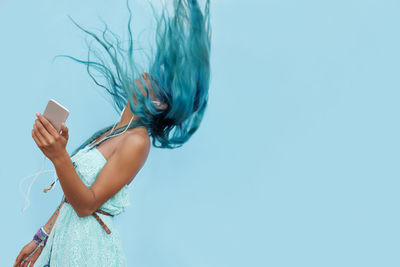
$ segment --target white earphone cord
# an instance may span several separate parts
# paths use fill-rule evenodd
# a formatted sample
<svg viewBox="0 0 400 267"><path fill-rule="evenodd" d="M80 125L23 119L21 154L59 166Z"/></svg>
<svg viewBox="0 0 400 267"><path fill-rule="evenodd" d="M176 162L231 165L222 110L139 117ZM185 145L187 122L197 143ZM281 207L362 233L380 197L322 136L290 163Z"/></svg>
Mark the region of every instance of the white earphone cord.
<svg viewBox="0 0 400 267"><path fill-rule="evenodd" d="M31 188L33 184L39 176L40 174L50 172L54 172L56 171L51 169L43 170L45 166L46 161L46 157L47 156L43 155L43 164L41 170L32 175L27 176L21 179L19 183L19 190L25 199L24 200L24 204L21 210L21 212L23 212L28 208L30 203L29 198L28 198L30 194ZM35 176L34 177L30 184L28 188L27 194L24 194L21 189L22 182L28 178L33 176ZM28 200L28 207L25 207L25 205Z"/></svg>
<svg viewBox="0 0 400 267"><path fill-rule="evenodd" d="M120 133L112 136L104 137L99 141L97 141L94 145L93 143L92 147L106 139L117 136L125 132L129 127L132 121L135 116L133 115L128 124L127 127L125 127L124 131L123 131ZM117 123L118 122L116 122L113 127L109 134L107 135L109 135L113 132L115 127ZM123 111L122 109L121 115L119 121L121 120L122 116L123 113L126 107L124 107ZM89 144L87 148L88 149L90 144Z"/></svg>
<svg viewBox="0 0 400 267"><path fill-rule="evenodd" d="M19 190L22 195L24 198L24 203L21 212L23 212L29 207L30 203L29 197L31 189L33 185L33 184L39 176L40 174L45 173L52 172L56 172L55 170L51 169L44 170L46 161L46 157L47 156L43 155L43 164L41 169L37 172L31 175L27 176L26 176L20 180L19 185ZM29 185L27 192L25 195L21 189L22 182L28 178L33 176L35 176L34 177ZM55 176L55 178L52 184L43 190L45 193L55 188L56 183L59 177ZM113 136L108 136L107 139L111 137L114 137L123 133L128 129L134 117L134 115L133 115L129 123L125 129L120 133ZM111 134L114 130L115 126L117 125L118 121L114 124L114 125L112 129L109 134ZM121 120L122 116L123 113L126 107L125 106L121 113L119 121ZM97 144L107 138L105 136L103 139L95 143ZM26 208L25 205L28 200L28 205Z"/></svg>

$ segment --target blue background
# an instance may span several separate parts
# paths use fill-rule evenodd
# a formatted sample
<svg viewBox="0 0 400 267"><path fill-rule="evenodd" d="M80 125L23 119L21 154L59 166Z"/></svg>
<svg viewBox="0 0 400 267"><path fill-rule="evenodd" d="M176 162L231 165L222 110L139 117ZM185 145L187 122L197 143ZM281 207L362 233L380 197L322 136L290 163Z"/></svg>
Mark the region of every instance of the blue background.
<svg viewBox="0 0 400 267"><path fill-rule="evenodd" d="M400 266L399 199L399 128L398 121L400 89L400 2L386 0L372 1L364 0L306 1L212 0L212 77L209 106L200 129L184 147L176 150L163 150L152 148L147 163L130 186L131 205L126 212L115 218L130 266L156 267L291 266ZM49 98L54 98L71 110L67 123L70 137L67 149L69 153L93 132L119 119L104 91L92 82L84 66L67 59L52 60L57 53L86 58L85 35L72 24L67 15L92 30L103 27L98 17L103 18L117 34L124 36L128 16L124 1L87 0L40 1L2 0L0 4L1 148L0 183L2 210L2 264L10 266L23 246L31 240L36 230L46 222L63 196L59 184L48 195L41 192L54 178L49 174L40 175L31 192L31 206L22 214L23 199L18 190L19 179L40 169L44 157L30 136L36 112L43 112ZM142 0L133 4L135 32L152 32L149 6ZM53 167L48 159L45 168Z"/></svg>

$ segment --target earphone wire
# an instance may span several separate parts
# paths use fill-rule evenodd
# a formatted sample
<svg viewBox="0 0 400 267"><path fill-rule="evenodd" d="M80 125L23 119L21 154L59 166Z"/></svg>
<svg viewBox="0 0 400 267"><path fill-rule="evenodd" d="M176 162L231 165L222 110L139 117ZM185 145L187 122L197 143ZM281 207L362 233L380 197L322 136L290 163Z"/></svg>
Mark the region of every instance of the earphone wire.
<svg viewBox="0 0 400 267"><path fill-rule="evenodd" d="M33 185L33 184L39 176L40 174L50 172L56 172L55 170L51 169L43 170L45 167L46 161L46 157L47 156L43 155L43 164L41 169L37 172L31 175L23 177L20 181L19 184L19 190L22 195L24 198L24 203L21 212L23 212L29 207L30 203L29 197L31 189ZM127 126L122 132L112 136L110 136L114 130L116 125L121 119L124 111L126 107L125 106L121 113L119 121L116 121L111 130L110 133L101 140L97 142L93 145L93 147L106 139L119 135L125 132L129 127L134 117L134 114L132 117L129 122ZM27 192L25 195L21 189L21 185L23 181L32 176L34 176L34 177L29 185ZM56 175L55 178L52 184L46 188L44 190L45 193L50 190L54 189L57 182L58 178ZM25 205L28 200L28 205L26 208ZM89 147L90 143L89 143L86 148L87 150Z"/></svg>
<svg viewBox="0 0 400 267"><path fill-rule="evenodd" d="M55 170L50 169L44 170L46 161L46 157L47 156L43 155L43 164L41 169L37 172L31 175L27 176L26 176L20 180L19 185L19 190L22 195L24 198L24 202L21 212L23 212L29 207L30 203L29 197L31 189L33 185L33 184L36 180L42 173L55 172ZM34 177L28 187L27 193L25 195L23 192L21 188L22 183L28 178L33 176L35 176ZM28 205L26 208L25 206L27 202L28 200Z"/></svg>
<svg viewBox="0 0 400 267"><path fill-rule="evenodd" d="M90 142L84 149L85 150L91 149L91 148L96 146L98 144L107 139L121 134L125 132L129 127L134 117L134 115L133 115L128 124L126 128L122 132L112 136L110 136L118 122L118 121L115 123L112 129L108 135L106 136L101 140L95 143L90 147L90 143L91 144ZM52 184L48 188L48 190L54 189L51 187L57 182L58 178L57 176L56 178ZM119 120L120 121L122 117L122 115L126 107L125 106L121 113Z"/></svg>
<svg viewBox="0 0 400 267"><path fill-rule="evenodd" d="M96 146L97 145L102 142L109 138L117 136L125 132L129 127L132 121L135 116L133 115L128 124L122 132L114 135L110 136L114 130L118 122L121 121L122 116L124 111L126 107L125 106L121 113L119 120L119 121L116 122L113 127L109 134L104 137L99 141L95 142L90 148L90 144L87 145L86 149L89 149Z"/></svg>

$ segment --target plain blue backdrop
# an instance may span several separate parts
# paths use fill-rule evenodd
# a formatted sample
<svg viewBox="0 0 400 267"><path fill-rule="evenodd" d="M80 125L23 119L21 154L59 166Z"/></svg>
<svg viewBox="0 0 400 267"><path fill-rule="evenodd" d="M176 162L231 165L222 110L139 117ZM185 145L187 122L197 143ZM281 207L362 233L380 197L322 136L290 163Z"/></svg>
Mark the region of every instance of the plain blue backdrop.
<svg viewBox="0 0 400 267"><path fill-rule="evenodd" d="M174 150L152 148L147 163L130 185L131 205L126 212L115 218L130 266L161 267L325 266L400 266L399 166L400 130L398 123L400 88L400 1L337 0L333 1L255 0L214 0L211 4L213 34L212 41L212 76L209 105L200 129L184 147ZM53 179L52 174L43 174L32 187L29 209L22 214L23 197L18 190L19 179L40 169L44 157L30 136L36 112L43 112L48 100L53 97L72 111L67 121L70 137L66 151L71 152L87 137L100 128L111 124L119 118L104 90L94 85L84 66L67 59L52 60L56 54L67 54L82 58L86 57L85 35L72 24L67 15L92 30L103 28L99 17L106 21L114 32L124 37L128 14L123 0L54 1L1 0L0 5L1 149L0 182L2 214L1 263L10 267L21 249L52 214L63 196L60 185L46 195L42 191ZM151 14L144 0L132 1L134 32L152 33ZM51 168L51 162L47 160L46 167Z"/></svg>

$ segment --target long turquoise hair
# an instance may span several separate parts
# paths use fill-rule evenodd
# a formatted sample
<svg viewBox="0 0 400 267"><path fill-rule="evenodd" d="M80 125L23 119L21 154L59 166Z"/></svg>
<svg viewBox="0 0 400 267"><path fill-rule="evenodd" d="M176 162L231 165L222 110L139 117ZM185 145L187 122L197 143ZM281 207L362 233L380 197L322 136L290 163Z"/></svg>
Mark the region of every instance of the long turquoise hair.
<svg viewBox="0 0 400 267"><path fill-rule="evenodd" d="M205 4L203 10L197 0L172 0L173 4L172 15L168 11L167 6L163 6L161 13L157 15L156 9L150 4L156 21L155 41L151 53L146 55L147 61L140 66L136 57L138 49L134 45L131 28L132 13L127 0L127 8L129 12L128 31L128 47L124 48L117 35L109 30L105 22L105 28L100 36L83 28L71 18L74 24L91 37L104 53L94 49L89 45L87 60L81 60L71 56L63 55L56 56L67 57L86 65L87 72L96 84L106 90L112 97L114 106L119 112L124 108L128 100L131 111L140 118L133 121L129 129L139 125L147 127L153 146L161 148L176 148L182 146L198 129L202 120L208 101L208 93L210 78L210 44L211 36L209 0L205 0ZM72 152L71 156L101 135L111 129L112 124L96 132ZM159 109L149 96L150 89L160 102L165 104L166 108ZM99 72L105 83L99 82L93 75L92 70ZM150 86L148 86L141 74L143 72L148 73ZM142 93L135 80L140 79L146 93ZM124 126L115 130L112 135L118 134L126 128Z"/></svg>

